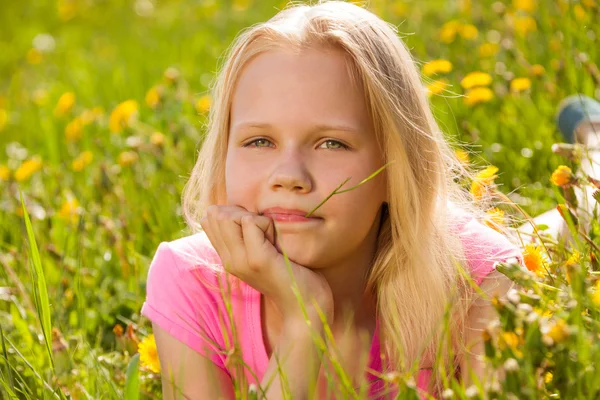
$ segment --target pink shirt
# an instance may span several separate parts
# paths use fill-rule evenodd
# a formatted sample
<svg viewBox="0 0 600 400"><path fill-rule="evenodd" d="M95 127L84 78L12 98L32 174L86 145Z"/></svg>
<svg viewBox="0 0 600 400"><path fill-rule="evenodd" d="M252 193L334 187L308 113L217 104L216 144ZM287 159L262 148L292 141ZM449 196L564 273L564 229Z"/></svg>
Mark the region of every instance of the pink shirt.
<svg viewBox="0 0 600 400"><path fill-rule="evenodd" d="M228 369L227 356L228 343L232 342L232 329L220 286L227 292L226 274L217 274L222 268L219 256L204 232L160 244L149 269L147 281L147 296L141 311L143 315L189 347L210 359L218 367L231 376L235 372ZM261 293L239 280L234 281L239 284L231 289L231 314L237 331L243 360L246 364L245 375L249 383L260 383L269 361L264 344L261 320ZM521 250L502 235L470 217L457 220L473 280L479 285L494 268L496 262L515 257L522 263ZM382 371L377 324L370 351L370 367L377 371ZM421 370L417 380L417 387L426 390L431 374L431 370ZM380 382L374 382L369 389L372 395L382 389ZM370 374L369 381L376 379Z"/></svg>

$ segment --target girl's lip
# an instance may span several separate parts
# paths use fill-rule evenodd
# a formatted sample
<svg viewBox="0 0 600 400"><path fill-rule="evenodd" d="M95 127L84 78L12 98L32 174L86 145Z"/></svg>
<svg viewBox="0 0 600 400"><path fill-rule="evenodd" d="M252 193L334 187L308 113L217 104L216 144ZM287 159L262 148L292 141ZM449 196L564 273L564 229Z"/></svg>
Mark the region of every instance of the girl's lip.
<svg viewBox="0 0 600 400"><path fill-rule="evenodd" d="M311 217L307 218L301 215L279 213L267 212L263 214L269 217L278 222L306 222L317 221L322 218L315 218Z"/></svg>

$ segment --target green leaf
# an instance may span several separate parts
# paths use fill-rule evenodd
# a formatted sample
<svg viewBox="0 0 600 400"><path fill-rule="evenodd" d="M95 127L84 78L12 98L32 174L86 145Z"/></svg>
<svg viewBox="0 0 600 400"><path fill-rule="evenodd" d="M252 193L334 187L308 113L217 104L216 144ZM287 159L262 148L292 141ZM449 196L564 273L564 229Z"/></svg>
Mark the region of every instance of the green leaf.
<svg viewBox="0 0 600 400"><path fill-rule="evenodd" d="M25 206L22 192L19 190L22 208L24 216L28 238L32 262L31 261L32 269L33 289L38 317L40 321L45 342L52 369L54 370L54 362L51 347L51 318L49 301L45 277L37 244L35 239L31 222Z"/></svg>
<svg viewBox="0 0 600 400"><path fill-rule="evenodd" d="M124 400L139 400L139 353L136 353L129 362L126 373L126 379L124 391Z"/></svg>

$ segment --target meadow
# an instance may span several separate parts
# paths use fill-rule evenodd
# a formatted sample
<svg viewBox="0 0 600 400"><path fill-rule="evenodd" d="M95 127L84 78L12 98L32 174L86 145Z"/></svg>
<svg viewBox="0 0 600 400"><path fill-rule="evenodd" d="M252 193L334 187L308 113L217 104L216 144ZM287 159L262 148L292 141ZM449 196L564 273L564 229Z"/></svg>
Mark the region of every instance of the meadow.
<svg viewBox="0 0 600 400"><path fill-rule="evenodd" d="M33 2L4 2L0 16L0 397L10 399L161 399L160 371L149 321L140 317L148 267L159 243L189 234L180 213L180 194L196 159L211 101L210 86L226 49L240 29L272 17L286 2L266 0L164 0L40 0ZM573 187L595 184L582 175L577 158L554 154L552 145L563 141L555 122L556 108L563 97L579 92L600 99L600 3L595 0L461 0L395 1L373 0L362 4L397 27L422 70L424 85L441 128L457 145L457 155L464 163L483 171L474 182L463 183L473 191L474 201L482 201L480 187L504 194L514 205L501 204L489 210L490 222L504 224L558 207L570 222L577 245L571 250L549 239L525 249L528 272L506 264L499 268L523 287L508 300L496 300L500 323L486 332L486 352L490 365L508 370L507 380L500 386L480 384L464 390L451 381L443 398L537 399L541 398L600 399L600 330L600 225L595 214L589 233L579 230ZM416 398L411 376L389 376L404 388L399 398Z"/></svg>

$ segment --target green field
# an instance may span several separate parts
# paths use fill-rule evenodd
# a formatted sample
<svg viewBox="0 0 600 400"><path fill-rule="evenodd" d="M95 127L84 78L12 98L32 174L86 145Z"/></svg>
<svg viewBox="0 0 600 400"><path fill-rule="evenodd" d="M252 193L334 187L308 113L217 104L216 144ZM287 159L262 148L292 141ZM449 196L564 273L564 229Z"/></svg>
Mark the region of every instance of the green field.
<svg viewBox="0 0 600 400"><path fill-rule="evenodd" d="M140 318L148 266L159 243L189 234L180 213L180 194L196 158L211 101L210 86L227 48L240 29L274 16L286 3L269 1L36 0L3 2L0 13L0 274L0 323L2 330L0 365L0 398L64 398L83 399L160 398L160 376L146 364L126 370L141 341L151 333L149 321ZM564 191L550 182L551 173L563 163L577 172L577 163L552 153L551 145L562 140L555 123L556 108L562 98L578 92L600 99L600 3L595 0L480 0L374 0L366 4L370 10L395 25L413 53L429 86L431 103L441 128L468 152L471 166L498 166L497 188L532 216L566 202ZM600 371L586 366L600 363L600 287L599 283L600 230L597 221L589 236L581 238L576 254L548 241L544 271L531 280L506 272L537 296L520 298L547 319L545 332L541 323L525 323L515 304L500 305L505 333L493 355L494 365L502 365L508 358L517 358L520 367L510 377L498 399L512 391L519 399L548 398L587 399L600 397ZM29 239L21 196L32 225ZM552 345L541 339L550 332L555 335ZM487 73L478 84L471 72ZM514 208L505 207L506 215L518 215ZM456 389L455 398L467 398ZM450 62L428 64L436 59Z"/></svg>

